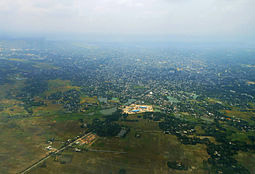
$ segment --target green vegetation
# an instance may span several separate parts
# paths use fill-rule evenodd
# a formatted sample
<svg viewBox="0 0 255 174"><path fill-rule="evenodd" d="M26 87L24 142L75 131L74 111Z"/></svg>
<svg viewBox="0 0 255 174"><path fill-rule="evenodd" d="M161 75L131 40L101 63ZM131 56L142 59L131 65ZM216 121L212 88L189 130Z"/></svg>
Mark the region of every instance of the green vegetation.
<svg viewBox="0 0 255 174"><path fill-rule="evenodd" d="M46 172L51 173L60 172L72 170L72 172L79 173L83 172L88 173L97 173L102 171L105 173L117 173L125 171L128 173L133 173L146 174L154 170L156 174L167 173L171 170L171 172L177 172L180 170L170 169L167 165L167 161L179 161L186 166L192 167L193 172L203 174L205 171L202 164L204 160L208 159L206 149L204 146L198 145L193 146L183 145L179 143L175 136L164 134L160 130L157 122L148 121L148 119L138 118L135 116L129 116L125 119L138 119L138 122L127 122L121 119L115 123L117 123L131 128L129 133L124 138L110 137L105 138L101 136L91 147L91 149L103 151L114 151L112 152L93 152L91 151L75 152L71 149L68 150L68 153L72 152L72 163L61 164L54 161L54 157L46 161L47 167L45 168L36 168L30 172L38 174ZM135 136L138 132L142 137L138 138ZM184 171L190 173L189 169ZM77 166L89 166L87 167L79 167ZM119 152L125 152L123 153L117 153Z"/></svg>

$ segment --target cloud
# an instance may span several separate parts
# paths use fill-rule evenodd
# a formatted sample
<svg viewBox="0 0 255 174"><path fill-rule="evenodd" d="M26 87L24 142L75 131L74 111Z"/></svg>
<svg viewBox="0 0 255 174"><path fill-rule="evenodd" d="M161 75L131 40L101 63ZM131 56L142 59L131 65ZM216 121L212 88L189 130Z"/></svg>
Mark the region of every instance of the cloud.
<svg viewBox="0 0 255 174"><path fill-rule="evenodd" d="M8 31L44 32L66 32L81 33L124 34L150 34L173 35L244 35L254 34L255 28L255 15L254 10L255 4L255 0L162 0L93 0L95 1L87 0L15 0L11 1L7 0L0 0L0 20L3 25L0 26L0 30Z"/></svg>

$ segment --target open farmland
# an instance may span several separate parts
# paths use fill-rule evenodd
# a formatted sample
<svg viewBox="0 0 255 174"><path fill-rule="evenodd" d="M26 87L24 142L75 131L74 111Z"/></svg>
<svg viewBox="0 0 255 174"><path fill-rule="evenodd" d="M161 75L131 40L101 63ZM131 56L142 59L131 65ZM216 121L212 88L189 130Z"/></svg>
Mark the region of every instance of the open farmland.
<svg viewBox="0 0 255 174"><path fill-rule="evenodd" d="M61 147L65 141L78 135L85 131L81 129L80 124L78 120L74 120L58 121L58 119L53 116L42 116L40 117L36 117L20 119L14 119L2 120L0 126L0 130L6 130L0 132L0 137L1 141L0 152L1 150L0 157L1 162L0 165L0 173L17 173L31 164L44 157L48 152L45 148L50 145L55 148ZM53 140L52 144L49 144L48 140Z"/></svg>
<svg viewBox="0 0 255 174"><path fill-rule="evenodd" d="M130 133L124 138L119 138L115 137L111 138L99 138L89 149L99 151L91 151L75 152L71 149L61 154L65 155L67 153L72 156L72 161L67 163L61 164L61 162L52 158L47 160L44 167L39 167L31 171L30 173L40 174L45 172L52 173L62 173L66 171L72 171L75 173L117 173L122 170L124 170L128 173L133 174L139 173L144 174L150 173L157 174L168 174L169 172L182 173L202 174L206 173L203 164L203 160L207 160L208 157L205 146L201 145L193 146L185 145L181 145L175 136L163 134L155 123L147 120L140 119L138 123L132 124ZM187 171L181 171L169 169L167 166L167 161L180 161L191 167L191 169ZM142 136L136 137L137 132Z"/></svg>

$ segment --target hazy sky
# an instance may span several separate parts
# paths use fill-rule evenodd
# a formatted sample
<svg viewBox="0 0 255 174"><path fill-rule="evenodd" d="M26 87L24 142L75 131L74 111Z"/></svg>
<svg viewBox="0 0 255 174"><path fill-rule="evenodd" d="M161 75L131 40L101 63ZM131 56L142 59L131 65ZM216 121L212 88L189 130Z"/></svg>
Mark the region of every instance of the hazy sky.
<svg viewBox="0 0 255 174"><path fill-rule="evenodd" d="M0 32L17 32L50 33L60 32L61 33L84 33L113 34L127 35L130 34L165 35L170 35L181 36L185 35L204 36L247 36L255 35L255 0L0 0Z"/></svg>

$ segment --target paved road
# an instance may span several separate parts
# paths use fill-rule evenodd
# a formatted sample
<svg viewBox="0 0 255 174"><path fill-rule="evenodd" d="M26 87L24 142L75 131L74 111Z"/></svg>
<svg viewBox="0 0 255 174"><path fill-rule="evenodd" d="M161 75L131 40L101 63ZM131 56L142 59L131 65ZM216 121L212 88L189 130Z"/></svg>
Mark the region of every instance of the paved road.
<svg viewBox="0 0 255 174"><path fill-rule="evenodd" d="M61 152L66 149L66 148L71 146L78 141L83 138L91 134L91 132L90 132L86 134L80 138L72 142L71 142L65 146L59 149L53 153L48 155L43 158L39 160L35 163L30 166L24 170L18 173L23 174L24 174L28 172L32 169L34 168L46 160L51 157L52 154L59 154L57 153Z"/></svg>

